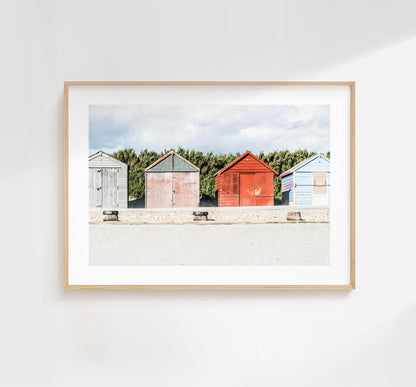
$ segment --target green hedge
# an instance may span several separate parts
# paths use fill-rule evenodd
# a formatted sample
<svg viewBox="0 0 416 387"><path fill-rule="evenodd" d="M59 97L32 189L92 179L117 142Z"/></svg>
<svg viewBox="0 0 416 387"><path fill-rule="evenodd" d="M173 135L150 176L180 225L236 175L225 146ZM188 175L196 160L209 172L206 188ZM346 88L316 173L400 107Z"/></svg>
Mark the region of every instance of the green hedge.
<svg viewBox="0 0 416 387"><path fill-rule="evenodd" d="M174 151L199 168L201 172L200 177L200 194L202 200L215 200L215 189L214 174L220 170L241 155L240 153L230 154L221 154L205 153L193 150L184 149L180 147L177 150L173 149L166 150L160 154L146 149L137 154L133 149L125 149L115 152L112 156L127 164L129 168L129 196L138 199L145 197L145 182L144 169L153 163L170 151ZM316 153L305 150L298 150L291 153L287 150L270 152L266 154L262 152L256 156L269 165L280 174L302 161ZM274 183L274 197L278 202L282 199L281 184L281 179L276 177ZM330 151L325 155L330 158Z"/></svg>

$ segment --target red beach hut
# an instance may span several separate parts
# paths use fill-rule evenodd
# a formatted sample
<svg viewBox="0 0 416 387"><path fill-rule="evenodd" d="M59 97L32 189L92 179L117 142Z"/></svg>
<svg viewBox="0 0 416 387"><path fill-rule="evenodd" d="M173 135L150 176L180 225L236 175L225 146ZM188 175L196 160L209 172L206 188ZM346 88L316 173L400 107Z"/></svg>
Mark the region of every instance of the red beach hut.
<svg viewBox="0 0 416 387"><path fill-rule="evenodd" d="M217 192L219 207L248 206L270 206L274 204L274 175L279 175L275 170L248 151L246 152L221 170L215 174L215 189Z"/></svg>

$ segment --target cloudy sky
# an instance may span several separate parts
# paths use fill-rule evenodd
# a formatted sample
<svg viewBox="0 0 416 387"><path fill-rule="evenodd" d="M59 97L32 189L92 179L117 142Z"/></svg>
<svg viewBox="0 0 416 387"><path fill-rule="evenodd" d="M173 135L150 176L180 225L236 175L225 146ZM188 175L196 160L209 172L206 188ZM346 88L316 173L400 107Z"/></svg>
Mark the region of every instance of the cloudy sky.
<svg viewBox="0 0 416 387"><path fill-rule="evenodd" d="M330 150L330 105L207 105L203 106L187 105L89 105L89 150L91 155L100 149L109 153L125 148L133 148L137 152L146 149L158 152L180 146L205 152L224 153L242 152L249 150L256 154L261 151L268 152L287 149L291 151L302 149L318 152L326 152Z"/></svg>

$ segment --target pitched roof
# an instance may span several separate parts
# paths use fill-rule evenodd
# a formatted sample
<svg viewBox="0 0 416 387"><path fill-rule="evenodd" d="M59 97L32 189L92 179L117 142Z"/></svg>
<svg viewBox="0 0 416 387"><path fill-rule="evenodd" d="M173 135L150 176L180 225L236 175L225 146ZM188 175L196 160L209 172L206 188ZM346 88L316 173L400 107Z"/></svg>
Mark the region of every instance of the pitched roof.
<svg viewBox="0 0 416 387"><path fill-rule="evenodd" d="M145 169L146 172L151 170L151 172L189 172L200 171L199 168L178 154L172 151L168 153L153 163Z"/></svg>
<svg viewBox="0 0 416 387"><path fill-rule="evenodd" d="M93 154L88 157L88 161L90 161L98 157L102 157L103 156L106 158L108 158L115 162L120 164L124 166L128 165L127 164L108 154L101 150L99 150L99 151Z"/></svg>
<svg viewBox="0 0 416 387"><path fill-rule="evenodd" d="M317 154L308 158L297 164L291 168L280 175L281 178L292 173L298 169L312 161L317 158L322 158L330 162L330 160L326 157L321 154Z"/></svg>
<svg viewBox="0 0 416 387"><path fill-rule="evenodd" d="M260 163L268 169L277 175L279 174L272 168L267 164L254 155L249 151L246 151L246 152L232 162L222 169L215 174L214 176L220 175L244 158L248 155L249 155L254 159Z"/></svg>

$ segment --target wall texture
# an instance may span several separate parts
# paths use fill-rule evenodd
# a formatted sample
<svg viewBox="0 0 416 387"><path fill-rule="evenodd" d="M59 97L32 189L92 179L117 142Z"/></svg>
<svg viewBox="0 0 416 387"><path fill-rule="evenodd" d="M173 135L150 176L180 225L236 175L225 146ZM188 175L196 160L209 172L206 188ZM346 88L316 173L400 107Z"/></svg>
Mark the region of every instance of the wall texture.
<svg viewBox="0 0 416 387"><path fill-rule="evenodd" d="M415 180L405 179L414 160L416 67L416 4L412 1L353 1L231 1L157 0L153 1L53 0L24 1L0 0L0 70L1 191L0 253L1 257L0 384L7 386L220 386L415 386L416 309L415 254L414 250ZM63 291L63 159L63 80L319 80L357 80L357 291ZM395 181L409 181L398 202L394 200L398 189L388 181L394 175ZM374 168L375 162L383 156L383 168Z"/></svg>

